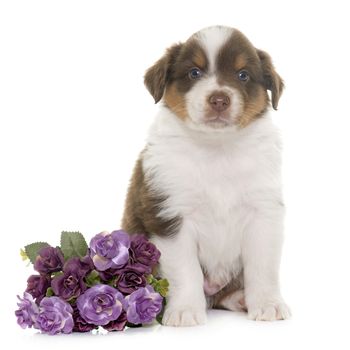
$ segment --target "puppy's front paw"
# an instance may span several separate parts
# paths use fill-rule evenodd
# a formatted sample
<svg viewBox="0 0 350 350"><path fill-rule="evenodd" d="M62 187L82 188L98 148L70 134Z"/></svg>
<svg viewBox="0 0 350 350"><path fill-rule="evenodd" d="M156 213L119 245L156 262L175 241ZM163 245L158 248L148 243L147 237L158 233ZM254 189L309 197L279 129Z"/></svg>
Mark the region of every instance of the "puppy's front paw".
<svg viewBox="0 0 350 350"><path fill-rule="evenodd" d="M282 300L278 302L270 302L254 307L248 309L248 318L252 320L261 321L268 321L283 320L287 319L291 317L291 312L289 308Z"/></svg>
<svg viewBox="0 0 350 350"><path fill-rule="evenodd" d="M163 314L162 324L166 326L194 326L204 324L206 323L206 312L204 308L204 310L191 308L192 307L186 307L188 308L182 307L184 308L166 308L164 315Z"/></svg>

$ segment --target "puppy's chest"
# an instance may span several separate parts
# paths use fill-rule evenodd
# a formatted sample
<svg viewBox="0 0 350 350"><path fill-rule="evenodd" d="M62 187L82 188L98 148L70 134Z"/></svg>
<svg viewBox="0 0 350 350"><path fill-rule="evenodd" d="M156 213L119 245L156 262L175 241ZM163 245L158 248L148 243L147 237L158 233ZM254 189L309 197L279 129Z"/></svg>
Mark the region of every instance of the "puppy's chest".
<svg viewBox="0 0 350 350"><path fill-rule="evenodd" d="M245 194L254 186L259 182L258 161L250 152L241 153L234 149L201 150L195 149L185 149L165 152L157 167L156 178L153 179L154 183L168 198L166 204L174 209L182 216L189 216L204 215L208 218L227 219L234 207L241 204L245 199Z"/></svg>

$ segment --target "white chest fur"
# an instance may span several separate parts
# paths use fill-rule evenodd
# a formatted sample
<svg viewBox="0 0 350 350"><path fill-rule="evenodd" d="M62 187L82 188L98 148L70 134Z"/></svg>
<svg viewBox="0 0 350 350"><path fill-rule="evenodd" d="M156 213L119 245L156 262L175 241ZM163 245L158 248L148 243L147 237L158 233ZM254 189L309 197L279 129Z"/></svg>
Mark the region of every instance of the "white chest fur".
<svg viewBox="0 0 350 350"><path fill-rule="evenodd" d="M158 215L167 218L178 216L182 217L187 227L191 227L188 233L197 246L199 261L205 274L216 283L223 285L241 271L241 244L245 227L249 221L253 219L255 212L272 201L281 201L279 140L277 132L267 116L253 123L244 129L230 133L215 133L208 135L207 133L190 131L170 112L163 109L151 129L147 147L143 160L143 169L153 189L169 197Z"/></svg>

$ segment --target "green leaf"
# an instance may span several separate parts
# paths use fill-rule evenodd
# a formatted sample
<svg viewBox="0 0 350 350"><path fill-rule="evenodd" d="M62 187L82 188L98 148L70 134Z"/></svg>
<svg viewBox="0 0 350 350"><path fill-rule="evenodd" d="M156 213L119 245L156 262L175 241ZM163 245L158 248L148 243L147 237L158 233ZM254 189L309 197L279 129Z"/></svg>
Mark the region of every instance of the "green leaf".
<svg viewBox="0 0 350 350"><path fill-rule="evenodd" d="M159 279L161 280L157 280L157 281L154 285L152 284L156 292L158 292L161 296L165 297L167 295L168 291L169 284L167 280L165 279Z"/></svg>
<svg viewBox="0 0 350 350"><path fill-rule="evenodd" d="M67 301L70 305L74 305L76 302L77 298L73 297L68 300Z"/></svg>
<svg viewBox="0 0 350 350"><path fill-rule="evenodd" d="M30 262L34 264L37 256L38 256L38 253L42 248L50 246L49 245L49 244L45 242L35 242L24 247L25 254L26 254L30 261Z"/></svg>
<svg viewBox="0 0 350 350"><path fill-rule="evenodd" d="M94 270L93 269L85 278L85 282L88 287L91 287L97 284L100 284L101 282L101 280L98 271Z"/></svg>
<svg viewBox="0 0 350 350"><path fill-rule="evenodd" d="M89 273L88 277L89 277L94 279L99 278L99 272L97 270L93 270Z"/></svg>
<svg viewBox="0 0 350 350"><path fill-rule="evenodd" d="M52 288L50 287L49 287L46 292L46 297L50 297L55 295Z"/></svg>
<svg viewBox="0 0 350 350"><path fill-rule="evenodd" d="M20 254L23 261L29 260L29 259L24 249L20 249Z"/></svg>
<svg viewBox="0 0 350 350"><path fill-rule="evenodd" d="M167 279L160 279L158 282L159 285L163 288L167 288L169 287L169 283Z"/></svg>
<svg viewBox="0 0 350 350"><path fill-rule="evenodd" d="M156 317L156 321L161 324L162 324L162 319L164 314L166 303L166 298L163 298L162 306L162 310L160 312Z"/></svg>
<svg viewBox="0 0 350 350"><path fill-rule="evenodd" d="M167 280L168 279L159 279L155 278L152 274L148 275L147 274L146 279L147 283L151 285L157 293L158 292L161 296L165 297L167 295L168 291L169 283Z"/></svg>
<svg viewBox="0 0 350 350"><path fill-rule="evenodd" d="M147 283L153 285L154 282L155 284L156 279L154 278L152 274L148 275L147 274L146 279Z"/></svg>
<svg viewBox="0 0 350 350"><path fill-rule="evenodd" d="M108 285L115 288L117 279L119 278L117 277L113 277L112 279L105 283Z"/></svg>
<svg viewBox="0 0 350 350"><path fill-rule="evenodd" d="M63 275L63 272L61 271L57 271L59 272L54 272L52 273L52 277L55 278L55 277Z"/></svg>
<svg viewBox="0 0 350 350"><path fill-rule="evenodd" d="M63 231L61 234L61 249L63 253L65 260L67 260L73 257L84 257L87 253L88 247L86 242L83 236L80 232L71 232Z"/></svg>

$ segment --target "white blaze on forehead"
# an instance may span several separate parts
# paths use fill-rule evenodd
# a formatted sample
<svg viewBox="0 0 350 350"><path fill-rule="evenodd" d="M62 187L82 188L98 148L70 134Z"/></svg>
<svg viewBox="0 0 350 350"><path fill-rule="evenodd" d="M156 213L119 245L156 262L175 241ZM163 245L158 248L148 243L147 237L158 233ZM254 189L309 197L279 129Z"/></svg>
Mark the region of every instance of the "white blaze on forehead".
<svg viewBox="0 0 350 350"><path fill-rule="evenodd" d="M194 36L200 43L202 47L206 53L209 63L209 72L214 72L215 68L215 63L217 55L222 46L224 45L233 33L234 29L229 27L217 26L209 27L197 32Z"/></svg>

